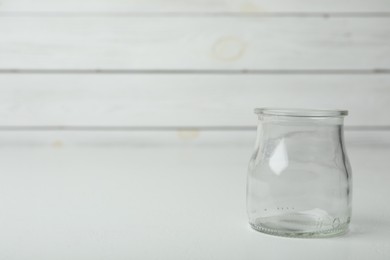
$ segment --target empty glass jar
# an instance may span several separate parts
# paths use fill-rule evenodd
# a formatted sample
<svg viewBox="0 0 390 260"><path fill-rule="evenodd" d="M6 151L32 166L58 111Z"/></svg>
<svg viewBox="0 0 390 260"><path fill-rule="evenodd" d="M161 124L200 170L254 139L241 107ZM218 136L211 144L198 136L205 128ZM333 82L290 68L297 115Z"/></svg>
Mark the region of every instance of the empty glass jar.
<svg viewBox="0 0 390 260"><path fill-rule="evenodd" d="M255 150L250 160L247 184L247 209L250 225L258 231L275 235L295 237L316 237L329 236L343 233L348 229L351 213L351 168L346 154L343 136L343 118L347 115L347 111L341 110L319 110L259 108L255 110L259 120Z"/></svg>

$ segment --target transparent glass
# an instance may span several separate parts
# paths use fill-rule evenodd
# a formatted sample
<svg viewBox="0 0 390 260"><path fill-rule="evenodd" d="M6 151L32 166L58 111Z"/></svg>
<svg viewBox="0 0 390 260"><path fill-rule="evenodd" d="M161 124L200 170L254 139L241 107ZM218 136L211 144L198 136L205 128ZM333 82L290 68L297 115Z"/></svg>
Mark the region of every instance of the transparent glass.
<svg viewBox="0 0 390 260"><path fill-rule="evenodd" d="M347 115L347 111L339 110L317 110L260 108L255 110L259 119L255 149L250 161L247 182L247 211L250 225L256 230L265 233L276 235L294 237L318 237L338 235L347 231L351 215L351 170L344 143L343 134L343 118Z"/></svg>

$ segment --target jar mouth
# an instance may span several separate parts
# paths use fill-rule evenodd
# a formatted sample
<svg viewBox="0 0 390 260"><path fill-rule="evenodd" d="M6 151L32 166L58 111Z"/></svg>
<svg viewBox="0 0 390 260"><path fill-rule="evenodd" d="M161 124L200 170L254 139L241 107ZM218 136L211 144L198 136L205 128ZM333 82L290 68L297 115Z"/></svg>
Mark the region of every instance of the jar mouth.
<svg viewBox="0 0 390 260"><path fill-rule="evenodd" d="M347 110L325 110L311 109L289 108L255 108L254 112L259 115L268 115L281 116L302 117L337 117L349 115Z"/></svg>

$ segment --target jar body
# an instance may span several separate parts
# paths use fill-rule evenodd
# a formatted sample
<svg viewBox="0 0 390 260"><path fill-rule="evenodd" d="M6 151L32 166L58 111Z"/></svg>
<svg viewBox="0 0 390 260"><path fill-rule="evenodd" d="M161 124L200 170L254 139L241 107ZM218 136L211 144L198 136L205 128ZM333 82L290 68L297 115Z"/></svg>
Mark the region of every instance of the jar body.
<svg viewBox="0 0 390 260"><path fill-rule="evenodd" d="M247 208L250 225L255 229L262 232L276 235L298 237L314 237L329 236L344 233L348 228L351 215L351 170L348 158L346 154L343 137L343 116L331 117L323 116L309 117L259 114L259 123L255 150L249 164L247 184Z"/></svg>

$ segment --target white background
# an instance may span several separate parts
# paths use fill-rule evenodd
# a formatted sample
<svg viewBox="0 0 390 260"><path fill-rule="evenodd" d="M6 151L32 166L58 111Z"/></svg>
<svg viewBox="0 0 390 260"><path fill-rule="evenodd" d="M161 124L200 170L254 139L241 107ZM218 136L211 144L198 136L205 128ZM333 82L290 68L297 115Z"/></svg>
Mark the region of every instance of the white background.
<svg viewBox="0 0 390 260"><path fill-rule="evenodd" d="M290 0L182 0L152 0L148 1L110 0L0 0L0 259L220 259L288 258L293 259L390 259L390 208L386 202L389 196L390 116L390 0ZM252 108L262 106L348 109L350 114L346 119L346 140L354 176L354 210L350 233L342 237L311 240L272 237L250 230L245 213L245 192L246 168L254 142L256 120Z"/></svg>

